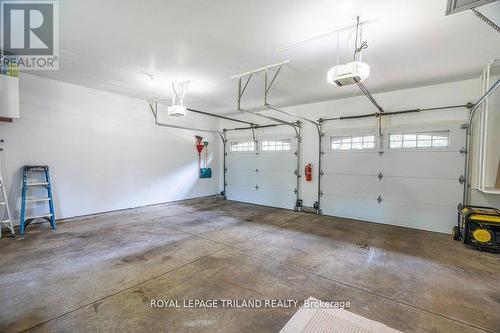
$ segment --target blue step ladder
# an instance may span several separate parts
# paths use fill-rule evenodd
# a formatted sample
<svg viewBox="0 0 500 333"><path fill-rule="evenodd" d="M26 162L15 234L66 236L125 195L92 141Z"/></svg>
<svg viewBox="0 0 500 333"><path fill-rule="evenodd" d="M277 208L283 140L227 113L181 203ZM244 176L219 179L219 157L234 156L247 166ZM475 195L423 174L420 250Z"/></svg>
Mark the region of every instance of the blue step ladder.
<svg viewBox="0 0 500 333"><path fill-rule="evenodd" d="M25 229L29 223L38 218L42 218L50 222L52 229L56 230L56 225L54 208L50 177L48 166L32 165L24 165L23 177L22 194L20 218L20 234L24 236ZM31 203L36 203L38 202L48 202L49 213L38 215L26 216L26 204ZM38 197L28 196L28 193L36 188L45 188L47 192L47 197ZM38 174L38 178L32 178L37 176Z"/></svg>

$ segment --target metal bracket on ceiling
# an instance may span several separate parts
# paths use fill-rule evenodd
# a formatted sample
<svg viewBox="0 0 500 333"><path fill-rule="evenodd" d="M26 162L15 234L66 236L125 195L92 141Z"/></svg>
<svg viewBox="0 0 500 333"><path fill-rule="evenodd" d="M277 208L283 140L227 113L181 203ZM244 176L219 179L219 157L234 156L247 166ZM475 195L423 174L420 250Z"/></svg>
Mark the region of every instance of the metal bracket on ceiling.
<svg viewBox="0 0 500 333"><path fill-rule="evenodd" d="M277 108L273 106L267 102L268 98L268 95L271 88L282 68L283 64L279 64L277 70L273 76L270 82L268 84L268 80L267 69L265 70L264 85L264 105L265 107L274 111L306 121L315 125L318 129L320 132L319 123L315 121L298 115L294 113L282 110ZM297 125L300 126L300 124Z"/></svg>
<svg viewBox="0 0 500 333"><path fill-rule="evenodd" d="M255 116L263 118L270 120L293 127L297 132L296 128L297 124L290 122L288 122L278 118L261 114L254 112L248 111L241 108L241 101L247 88L250 81L254 74L261 72L266 72L270 69L278 67L278 70L274 77L275 79L280 69L284 64L287 64L291 61L287 60L282 62L258 68L254 70L239 74L231 77L231 79L238 79L238 90L237 107L238 111ZM244 84L243 83L243 78L247 77ZM267 92L269 90L266 86Z"/></svg>
<svg viewBox="0 0 500 333"><path fill-rule="evenodd" d="M240 109L241 105L241 99L243 96L250 81L253 75L253 73L250 73L243 87L243 89L241 89L241 84L242 80L241 76L238 80L239 80L239 84L238 101L238 109Z"/></svg>
<svg viewBox="0 0 500 333"><path fill-rule="evenodd" d="M238 110L242 109L241 108L241 100L247 88L250 81L254 74L262 72L265 72L266 81L265 94L267 94L283 65L288 64L291 60L286 60L281 62L265 66L246 72L236 75L232 76L231 79L238 79L239 84L238 95ZM278 68L269 87L267 87L267 71L276 67ZM246 81L242 87L242 78L246 77Z"/></svg>
<svg viewBox="0 0 500 333"><path fill-rule="evenodd" d="M274 75L271 81L268 86L268 79L267 70L265 71L265 75L264 96L264 105L267 105L267 96L280 71L281 71L282 65L279 65L277 70Z"/></svg>
<svg viewBox="0 0 500 333"><path fill-rule="evenodd" d="M269 69L277 67L290 63L290 60L286 60L281 62L269 65L264 66L256 69L239 74L233 76L229 79L237 79L251 75L257 73L265 71Z"/></svg>

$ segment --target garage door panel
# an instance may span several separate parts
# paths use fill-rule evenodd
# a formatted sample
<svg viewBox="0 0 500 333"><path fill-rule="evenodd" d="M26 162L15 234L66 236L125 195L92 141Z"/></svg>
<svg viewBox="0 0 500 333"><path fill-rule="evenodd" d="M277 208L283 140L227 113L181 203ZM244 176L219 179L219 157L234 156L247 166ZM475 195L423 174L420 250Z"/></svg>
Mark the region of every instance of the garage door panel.
<svg viewBox="0 0 500 333"><path fill-rule="evenodd" d="M289 209L294 208L295 204L296 197L294 191L282 191L273 189L263 188L259 188L257 199L258 197L257 203L263 205L282 208Z"/></svg>
<svg viewBox="0 0 500 333"><path fill-rule="evenodd" d="M384 173L389 176L410 177L449 178L458 179L463 172L464 157L457 152L444 151L426 152L407 152L385 152L382 160L381 167Z"/></svg>
<svg viewBox="0 0 500 333"><path fill-rule="evenodd" d="M369 199L335 196L323 196L323 213L327 215L349 218L385 224L445 233L450 233L451 229L456 222L453 217L456 216L456 207L439 206L431 207L425 205L417 205L409 203L405 203L386 201L382 201L379 205L376 200Z"/></svg>
<svg viewBox="0 0 500 333"><path fill-rule="evenodd" d="M446 233L450 233L452 228L456 223L456 206L433 206L387 201L382 201L380 205L380 209L382 213L379 221L382 223L432 231Z"/></svg>
<svg viewBox="0 0 500 333"><path fill-rule="evenodd" d="M288 171L293 172L296 168L296 156L293 154L278 153L274 154L270 153L260 153L258 160L258 169L266 171Z"/></svg>
<svg viewBox="0 0 500 333"><path fill-rule="evenodd" d="M351 175L325 174L322 179L324 188L323 193L331 195L341 195L368 198L378 198L379 192L380 180L375 176Z"/></svg>
<svg viewBox="0 0 500 333"><path fill-rule="evenodd" d="M324 172L332 173L351 174L361 174L363 175L378 174L380 170L380 160L381 158L377 152L359 152L355 153L345 152L340 152L338 153L328 153L324 155L323 160L322 168Z"/></svg>
<svg viewBox="0 0 500 333"><path fill-rule="evenodd" d="M255 170L257 167L257 156L256 154L252 154L248 153L250 154L228 154L226 157L226 164L231 170L235 169L240 170Z"/></svg>
<svg viewBox="0 0 500 333"><path fill-rule="evenodd" d="M372 199L351 197L334 195L324 195L322 198L322 210L323 214L334 216L370 221L378 221L380 218L380 214L379 205L376 199Z"/></svg>
<svg viewBox="0 0 500 333"><path fill-rule="evenodd" d="M295 139L291 139L291 151L287 152L281 151L275 152L269 151L256 153L242 152L235 152L229 153L226 157L226 163L227 171L226 175L227 189L227 199L269 206L291 209L295 206L296 195L294 191L296 187L296 176L294 173L297 166L296 154L294 154L296 147Z"/></svg>
<svg viewBox="0 0 500 333"><path fill-rule="evenodd" d="M259 171L258 178L258 183L259 187L266 187L292 191L296 188L296 176L290 172L263 172Z"/></svg>
<svg viewBox="0 0 500 333"><path fill-rule="evenodd" d="M332 153L328 152L324 155L323 164L324 176L322 190L324 194L322 201L322 211L326 214L426 230L450 233L452 227L456 222L456 207L462 198L462 186L458 181L463 172L465 156L458 152L463 141L464 131L453 127L450 131L451 148L425 150L409 149L385 149L381 157L377 152L356 152L344 151ZM383 176L381 181L377 178L380 171ZM381 200L380 205L377 200L380 194ZM433 128L422 131L431 131ZM439 130L447 130L440 127ZM329 148L325 146L325 152Z"/></svg>
<svg viewBox="0 0 500 333"><path fill-rule="evenodd" d="M233 200L238 201L252 203L258 203L259 201L255 187L248 186L228 185L226 189L227 191L227 196L229 200Z"/></svg>
<svg viewBox="0 0 500 333"><path fill-rule="evenodd" d="M406 202L411 202L421 204L436 204L454 206L456 207L461 200L461 191L462 185L456 180L439 179L417 178L395 177L384 177L380 183L380 190L381 196L384 200Z"/></svg>
<svg viewBox="0 0 500 333"><path fill-rule="evenodd" d="M235 185L239 185L250 186L255 187L258 181L256 173L254 170L243 170L231 169L230 172L228 168L228 172L226 174L226 181L228 184Z"/></svg>

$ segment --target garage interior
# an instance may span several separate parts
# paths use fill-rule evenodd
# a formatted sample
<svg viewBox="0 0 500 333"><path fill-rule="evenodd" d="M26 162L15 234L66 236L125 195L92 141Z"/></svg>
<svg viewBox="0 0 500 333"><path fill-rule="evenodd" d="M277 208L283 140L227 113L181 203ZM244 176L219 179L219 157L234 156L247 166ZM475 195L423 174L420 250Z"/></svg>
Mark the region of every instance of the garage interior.
<svg viewBox="0 0 500 333"><path fill-rule="evenodd" d="M2 25L0 101L0 332L416 332L500 332L500 89L500 1L480 0L363 1L359 0L218 1L47 1L51 20L42 7L19 7L20 1L2 1ZM20 11L40 13L39 26L51 23L51 52L57 68L32 67L19 61L42 53L21 53L35 39L43 44L48 35L30 24L24 48L13 48L16 30L37 15L15 16Z"/></svg>

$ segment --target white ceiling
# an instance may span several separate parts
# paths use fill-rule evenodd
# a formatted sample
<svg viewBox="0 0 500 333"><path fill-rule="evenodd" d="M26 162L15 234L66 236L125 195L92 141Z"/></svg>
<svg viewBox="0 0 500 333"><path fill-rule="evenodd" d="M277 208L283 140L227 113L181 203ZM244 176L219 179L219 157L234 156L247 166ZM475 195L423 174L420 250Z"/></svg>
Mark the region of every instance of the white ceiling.
<svg viewBox="0 0 500 333"><path fill-rule="evenodd" d="M177 0L173 1L157 0L140 1L134 0L62 0L60 4L60 70L56 72L34 72L33 74L125 95L147 99L154 97L169 98L171 94L170 81L194 79L186 96L185 105L207 111L229 113L235 111L237 82L228 78L233 75L289 58L292 62L283 68L270 94L270 102L278 106L284 106L331 99L359 94L354 87L337 88L326 83L326 71L336 63L336 36L332 36L301 44L286 51L279 50L290 44L352 24L356 15L360 15L362 20L377 20L364 28L363 35L369 46L363 54L363 60L371 64L372 74L365 84L374 92L391 90L479 76L485 64L495 58L500 58L500 35L468 11L448 17L444 15L446 0L381 0L377 1L355 0ZM258 108L262 105L263 77L259 75L254 78L243 101L244 108ZM341 62L351 61L353 48L352 33L341 34L340 53ZM498 22L500 7L498 2L481 8ZM147 74L153 74L155 79L152 83Z"/></svg>

